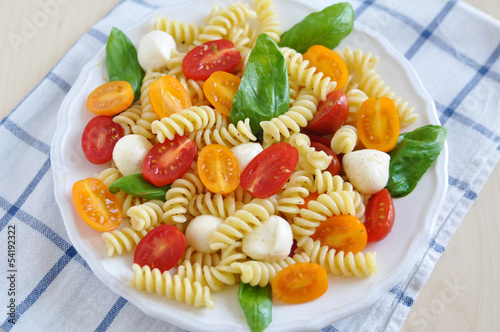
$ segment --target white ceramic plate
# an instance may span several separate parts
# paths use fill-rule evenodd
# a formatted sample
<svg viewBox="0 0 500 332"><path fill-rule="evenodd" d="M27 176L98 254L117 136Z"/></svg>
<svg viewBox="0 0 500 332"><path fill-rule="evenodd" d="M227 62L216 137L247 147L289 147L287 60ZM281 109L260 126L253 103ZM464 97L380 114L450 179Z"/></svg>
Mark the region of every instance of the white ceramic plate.
<svg viewBox="0 0 500 332"><path fill-rule="evenodd" d="M248 330L246 322L237 300L237 287L229 287L219 293L215 293L215 310L198 309L158 296L135 290L127 285L133 274L131 268L133 260L132 254L109 258L105 252L105 245L100 234L86 226L78 216L72 204L71 189L74 182L94 175L110 165L94 166L86 160L81 149L80 139L84 127L93 116L86 108L86 99L91 91L105 82L106 74L104 47L83 69L78 79L66 97L61 107L51 152L56 197L71 241L99 279L115 292L128 300L149 315L169 322L188 330L221 331ZM375 303L382 295L393 287L408 274L418 258L428 246L433 226L442 205L447 187L447 149L445 148L431 169L425 174L412 194L404 198L395 200L396 212L396 221L391 234L381 242L368 245L364 251L376 251L379 273L371 278L358 278L330 277L329 289L325 295L312 302L299 305L275 305L273 309L273 321L266 331L292 331L317 330L335 321L356 313ZM419 115L419 121L407 130L428 124L439 124L433 101L425 90L412 67L383 37L356 23L355 28L339 47L363 48L364 52L370 52L380 58L376 69L390 87L396 87L396 93L414 105ZM186 1L186 2L161 9L137 26L125 31L136 46L141 36L151 29L155 14L159 13L181 21L202 23L204 17L210 13L213 3L224 6L233 1ZM275 0L276 8L284 31L313 11L320 10L330 3L326 1L312 1L306 0L284 1Z"/></svg>

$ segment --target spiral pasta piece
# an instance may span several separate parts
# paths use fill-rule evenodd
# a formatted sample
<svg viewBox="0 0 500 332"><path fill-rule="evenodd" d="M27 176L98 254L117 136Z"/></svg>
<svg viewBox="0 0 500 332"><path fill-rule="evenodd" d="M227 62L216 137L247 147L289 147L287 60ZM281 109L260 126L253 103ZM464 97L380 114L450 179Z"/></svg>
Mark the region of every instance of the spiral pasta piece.
<svg viewBox="0 0 500 332"><path fill-rule="evenodd" d="M252 231L254 227L259 226L264 221L274 214L275 208L274 203L267 199L259 199L255 198L249 203L245 204L241 209L236 211L233 215L226 218L223 224L220 224L212 233L209 238L210 244L210 248L213 250L217 250L225 248L240 239L244 237L245 234Z"/></svg>
<svg viewBox="0 0 500 332"><path fill-rule="evenodd" d="M288 143L297 149L299 153L299 155L305 155L309 153L315 152L315 149L310 146L311 142L308 136L302 133L297 133L292 135L291 134L290 138L284 139L283 141ZM268 146L264 146L265 149Z"/></svg>
<svg viewBox="0 0 500 332"><path fill-rule="evenodd" d="M242 252L242 241L236 241L221 251L221 260L217 266L217 270L229 272L237 275L240 271L232 266L233 263L246 261L248 258L246 254Z"/></svg>
<svg viewBox="0 0 500 332"><path fill-rule="evenodd" d="M202 265L199 263L190 264L192 263L186 259L182 264L178 266L178 270L177 274L182 278L188 278L192 282L199 282L203 286L208 286L211 290L216 291L222 290L225 285L234 285L237 280L234 274L224 271L217 270L217 266L212 266Z"/></svg>
<svg viewBox="0 0 500 332"><path fill-rule="evenodd" d="M357 130L355 127L348 125L344 125L337 130L331 139L330 144L332 151L336 154L345 154L353 151L358 143L358 139Z"/></svg>
<svg viewBox="0 0 500 332"><path fill-rule="evenodd" d="M328 171L321 172L318 168L314 173L314 180L313 184L311 188L311 192L316 192L320 194L324 193L329 194L333 192L352 191L354 190L351 184L344 181L341 176L337 175L333 175Z"/></svg>
<svg viewBox="0 0 500 332"><path fill-rule="evenodd" d="M195 195L190 201L188 207L188 211L192 216L209 215L219 217L224 219L231 215L233 215L235 211L241 207L243 203L235 200L234 196L229 196L225 197L221 193L214 194L210 192L206 192L208 193Z"/></svg>
<svg viewBox="0 0 500 332"><path fill-rule="evenodd" d="M130 219L133 230L141 230L155 226L162 221L162 216L164 212L162 208L163 202L156 200L151 200L140 205L134 206L128 209L127 214Z"/></svg>
<svg viewBox="0 0 500 332"><path fill-rule="evenodd" d="M183 223L187 221L185 214L187 213L187 207L191 199L197 194L204 192L205 188L196 171L188 171L180 178L175 180L166 194L166 201L163 206L164 213L163 214L162 219L164 223L170 223L174 222L179 223Z"/></svg>
<svg viewBox="0 0 500 332"><path fill-rule="evenodd" d="M251 132L250 121L248 118L243 121L238 121L235 127L235 125L231 123L226 127L223 126L219 129L216 128L199 131L189 136L193 140L195 141L199 149L200 149L204 146L212 144L218 144L226 146L230 148L240 144L256 141L256 136Z"/></svg>
<svg viewBox="0 0 500 332"><path fill-rule="evenodd" d="M101 181L107 186L108 186L116 180L122 177L122 175L119 170L115 167L109 167L111 168L107 168L96 175L96 178Z"/></svg>
<svg viewBox="0 0 500 332"><path fill-rule="evenodd" d="M241 275L240 277L241 281L249 284L253 286L259 285L261 288L271 283L278 272L289 266L297 263L310 262L310 258L307 255L303 254L296 254L292 257L286 257L285 259L274 262L268 262L251 260L243 262L236 262L232 264L232 267L238 270Z"/></svg>
<svg viewBox="0 0 500 332"><path fill-rule="evenodd" d="M281 21L277 20L278 15L275 10L275 6L271 0L254 0L254 7L256 8L257 18L260 25L259 34L264 33L268 35L278 44L280 41L280 37L282 32L280 26L280 22Z"/></svg>
<svg viewBox="0 0 500 332"><path fill-rule="evenodd" d="M233 26L237 26L245 22L248 18L253 19L258 16L255 12L248 4L238 3L230 6L214 9L208 20L208 24L203 28L203 32L192 42L196 46L206 42L226 37L228 32Z"/></svg>
<svg viewBox="0 0 500 332"><path fill-rule="evenodd" d="M242 59L245 59L250 53L257 36L256 32L255 32L246 21L243 25L239 26L233 26L228 32L227 39L231 41L234 45L236 49L240 52Z"/></svg>
<svg viewBox="0 0 500 332"><path fill-rule="evenodd" d="M157 138L160 143L164 143L165 139L173 140L176 134L182 136L193 131L212 127L214 125L218 111L208 106L193 106L179 112L155 121L152 124L151 128L153 133L157 135Z"/></svg>
<svg viewBox="0 0 500 332"><path fill-rule="evenodd" d="M132 268L134 275L130 282L131 286L139 290L144 290L150 293L155 293L161 296L165 296L170 299L196 307L201 307L205 306L211 309L214 309L214 300L209 286L203 286L197 281L192 282L189 278L182 278L178 275L171 276L168 270L162 273L156 268L152 269L146 265L141 268L138 264L133 264Z"/></svg>
<svg viewBox="0 0 500 332"><path fill-rule="evenodd" d="M301 170L303 171L297 171L292 174L278 200L278 204L276 209L284 214L289 218L299 213L299 205L303 205L305 202L304 198L308 196L312 190L313 185L314 181L313 176L309 172Z"/></svg>
<svg viewBox="0 0 500 332"><path fill-rule="evenodd" d="M349 124L355 126L357 122L357 118L360 108L364 101L368 100L366 93L358 89L353 89L346 92L346 97L348 101L349 107L349 111L348 116L346 120L346 124Z"/></svg>
<svg viewBox="0 0 500 332"><path fill-rule="evenodd" d="M318 100L314 95L312 90L301 89L295 101L288 111L279 116L267 121L261 121L260 124L263 130L263 134L264 146L269 146L274 143L280 141L282 136L289 138L292 133L299 133L302 128L306 127L308 123L313 117L316 112L318 104Z"/></svg>
<svg viewBox="0 0 500 332"><path fill-rule="evenodd" d="M175 19L171 19L157 15L155 18L155 22L153 28L155 30L161 30L166 32L170 34L176 42L182 44L187 45L192 44L195 39L203 32L203 27L199 25L191 23L179 22Z"/></svg>
<svg viewBox="0 0 500 332"><path fill-rule="evenodd" d="M134 127L136 127L136 123L141 117L142 113L142 109L140 101L136 101L128 108L124 111L113 117L113 122L120 124L124 129L124 135L128 135L134 133Z"/></svg>
<svg viewBox="0 0 500 332"><path fill-rule="evenodd" d="M376 262L376 254L369 252L365 254L359 252L355 254L351 252L345 253L343 251L337 252L325 245L321 245L320 241L315 241L311 238L309 238L300 246L299 246L310 259L311 263L319 264L334 275L353 276L359 277L368 276L378 273L378 268Z"/></svg>
<svg viewBox="0 0 500 332"><path fill-rule="evenodd" d="M342 51L336 49L335 52L342 57L348 69L348 72L353 74L356 81L360 78L366 73L375 68L378 62L379 58L377 57L373 57L370 52L363 54L363 50L357 48L354 52L351 48L347 47Z"/></svg>
<svg viewBox="0 0 500 332"><path fill-rule="evenodd" d="M130 252L134 250L140 241L152 228L144 229L137 231L129 227L124 227L123 229L106 232L102 233L102 237L106 244L106 252L108 256L119 255L123 254L125 251Z"/></svg>
<svg viewBox="0 0 500 332"><path fill-rule="evenodd" d="M192 246L188 246L185 251L182 258L180 260L181 262L188 261L192 264L197 263L201 265L214 266L219 265L221 258L221 254L217 252L215 253L206 253L195 250Z"/></svg>
<svg viewBox="0 0 500 332"><path fill-rule="evenodd" d="M328 155L323 151L313 151L305 154L299 155L299 159L298 164L302 170L304 170L312 174L318 169L322 171L327 169L334 157Z"/></svg>
<svg viewBox="0 0 500 332"><path fill-rule="evenodd" d="M335 89L337 83L323 73L318 71L315 67L309 67L309 60L304 60L302 54L288 47L283 47L281 50L287 65L289 76L300 85L312 90L317 98L321 100L326 100L327 95Z"/></svg>

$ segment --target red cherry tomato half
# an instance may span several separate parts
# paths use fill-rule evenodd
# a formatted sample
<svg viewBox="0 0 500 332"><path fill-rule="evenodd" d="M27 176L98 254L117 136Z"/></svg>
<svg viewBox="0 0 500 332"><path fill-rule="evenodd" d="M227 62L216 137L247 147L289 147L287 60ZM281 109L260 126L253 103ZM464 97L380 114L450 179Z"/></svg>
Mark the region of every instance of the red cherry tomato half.
<svg viewBox="0 0 500 332"><path fill-rule="evenodd" d="M383 239L391 232L395 218L395 209L391 195L387 189L384 189L379 192L371 196L366 207L366 219L364 224L368 234L368 242L376 242Z"/></svg>
<svg viewBox="0 0 500 332"><path fill-rule="evenodd" d="M102 164L111 160L114 146L119 139L124 136L124 132L123 128L120 124L113 122L113 118L110 116L103 115L95 117L89 121L84 130L82 136L82 148L85 156L91 163L98 164Z"/></svg>
<svg viewBox="0 0 500 332"><path fill-rule="evenodd" d="M340 174L341 168L342 168L341 163L337 155L328 147L320 143L316 142L311 142L311 147L312 147L317 151L323 151L328 155L333 157L333 158L330 164L326 170L327 171L329 171L332 175L336 175Z"/></svg>
<svg viewBox="0 0 500 332"><path fill-rule="evenodd" d="M298 162L299 155L297 149L288 143L281 142L270 146L256 156L245 168L241 174L240 179L240 183L243 188L258 198L267 198L277 193L289 179Z"/></svg>
<svg viewBox="0 0 500 332"><path fill-rule="evenodd" d="M339 129L346 121L349 113L349 104L346 95L340 90L336 90L327 95L327 99L319 103L318 106L317 111L309 122L306 128L310 133L318 135L325 135L333 133Z"/></svg>
<svg viewBox="0 0 500 332"><path fill-rule="evenodd" d="M201 44L190 51L184 58L182 64L182 70L186 77L196 80L207 80L213 72L220 71L231 72L239 63L241 59L241 55L232 42L225 39L220 39Z"/></svg>
<svg viewBox="0 0 500 332"><path fill-rule="evenodd" d="M138 244L135 251L133 262L141 266L147 265L152 269L157 268L162 272L170 270L181 259L186 247L186 240L184 234L174 226L170 225L161 225L154 228L144 236Z"/></svg>
<svg viewBox="0 0 500 332"><path fill-rule="evenodd" d="M176 135L173 140L167 140L163 143L156 143L148 153L144 161L142 170L143 176L147 181L157 186L164 186L171 183L178 178L179 178L188 170L196 155L197 147L195 143L186 136L180 136Z"/></svg>

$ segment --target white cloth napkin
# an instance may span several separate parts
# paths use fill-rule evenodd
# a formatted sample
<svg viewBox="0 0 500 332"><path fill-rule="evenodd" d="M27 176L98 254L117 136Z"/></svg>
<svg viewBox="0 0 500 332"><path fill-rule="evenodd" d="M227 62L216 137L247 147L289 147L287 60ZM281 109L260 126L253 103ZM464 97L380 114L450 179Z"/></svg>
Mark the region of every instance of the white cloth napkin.
<svg viewBox="0 0 500 332"><path fill-rule="evenodd" d="M1 271L9 277L8 270L15 270L16 321L13 325L5 314L0 322L4 331L178 331L177 327L146 315L133 305L111 291L95 277L88 266L69 241L53 193L50 146L60 105L84 65L103 47L112 25L124 29L140 21L162 2L125 0L84 35L37 86L0 124L0 193ZM439 216L433 238L426 250L421 252L419 262L405 280L388 292L371 308L324 328L324 331L395 331L400 329L416 297L426 282L447 244L474 201L500 156L500 44L500 23L458 1L434 0L409 1L375 0L353 1L357 20L382 34L411 62L436 104L440 120L448 130L449 162L449 188L444 206ZM0 287L1 306L9 314L9 289L13 284L3 281ZM15 229L15 261L8 263L7 238ZM320 1L316 4L320 8L334 1Z"/></svg>

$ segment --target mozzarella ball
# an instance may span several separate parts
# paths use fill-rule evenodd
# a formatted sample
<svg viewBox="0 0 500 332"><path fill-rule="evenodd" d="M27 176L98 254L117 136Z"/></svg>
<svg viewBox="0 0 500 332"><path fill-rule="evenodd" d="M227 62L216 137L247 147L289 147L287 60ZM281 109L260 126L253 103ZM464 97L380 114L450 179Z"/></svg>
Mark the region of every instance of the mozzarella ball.
<svg viewBox="0 0 500 332"><path fill-rule="evenodd" d="M190 221L186 229L185 233L186 239L186 243L197 251L205 253L212 253L216 251L210 248L210 244L209 239L211 234L219 225L223 223L223 219L219 217L207 215L202 215L196 217Z"/></svg>
<svg viewBox="0 0 500 332"><path fill-rule="evenodd" d="M286 258L289 254L293 243L293 236L291 226L286 220L279 216L273 215L269 219L264 221L251 232L246 235L245 236L242 241L242 249L245 254L255 260L260 260L272 262Z"/></svg>
<svg viewBox="0 0 500 332"><path fill-rule="evenodd" d="M125 176L135 174L142 173L143 163L148 152L154 146L142 135L131 134L123 137L116 143L113 152L113 160L120 172Z"/></svg>
<svg viewBox="0 0 500 332"><path fill-rule="evenodd" d="M259 153L263 151L261 144L257 143L243 143L232 148L231 150L237 158L240 171L240 173L243 172L244 168L249 164L252 159L256 157Z"/></svg>
<svg viewBox="0 0 500 332"><path fill-rule="evenodd" d="M342 162L344 171L349 181L359 192L367 194L373 194L383 189L387 184L389 176L389 170L390 158L389 154L381 151L370 149L364 149L351 152L344 155Z"/></svg>
<svg viewBox="0 0 500 332"><path fill-rule="evenodd" d="M138 60L140 65L144 71L161 69L166 66L166 62L170 60L172 51L176 49L176 43L172 36L166 32L159 30L152 30L141 38L138 48Z"/></svg>

